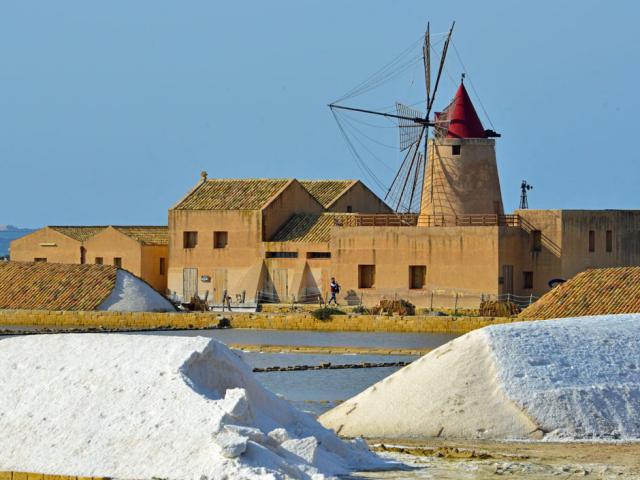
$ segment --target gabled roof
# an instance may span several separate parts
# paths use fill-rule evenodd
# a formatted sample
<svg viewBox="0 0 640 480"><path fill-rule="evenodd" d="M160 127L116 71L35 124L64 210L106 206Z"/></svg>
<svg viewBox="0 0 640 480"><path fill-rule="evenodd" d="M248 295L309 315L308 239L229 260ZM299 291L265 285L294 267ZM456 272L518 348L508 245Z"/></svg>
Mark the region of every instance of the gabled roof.
<svg viewBox="0 0 640 480"><path fill-rule="evenodd" d="M98 233L107 228L107 226L49 226L49 228L65 235L73 239L81 242L84 241Z"/></svg>
<svg viewBox="0 0 640 480"><path fill-rule="evenodd" d="M356 180L300 180L300 182L303 186L325 209L329 207L354 185L359 182Z"/></svg>
<svg viewBox="0 0 640 480"><path fill-rule="evenodd" d="M568 317L611 314L640 313L640 267L621 267L615 268L590 269L578 274L564 283L555 287L530 306L521 312L518 317L532 319L544 319Z"/></svg>
<svg viewBox="0 0 640 480"><path fill-rule="evenodd" d="M175 206L174 209L181 210L260 210L277 194L293 180L286 179L208 179L203 181Z"/></svg>
<svg viewBox="0 0 640 480"><path fill-rule="evenodd" d="M93 310L106 300L115 286L117 270L114 266L86 264L64 264L9 261L11 262L0 262L0 309L36 309L59 310Z"/></svg>
<svg viewBox="0 0 640 480"><path fill-rule="evenodd" d="M168 226L113 226L114 229L144 245L168 245Z"/></svg>
<svg viewBox="0 0 640 480"><path fill-rule="evenodd" d="M463 83L461 83L452 102L446 109L446 116L449 121L447 138L486 138L486 133Z"/></svg>
<svg viewBox="0 0 640 480"><path fill-rule="evenodd" d="M316 243L329 242L331 239L331 228L338 225L347 226L355 226L357 214L333 213L324 212L320 214L296 214L277 232L270 241L275 242L299 242Z"/></svg>

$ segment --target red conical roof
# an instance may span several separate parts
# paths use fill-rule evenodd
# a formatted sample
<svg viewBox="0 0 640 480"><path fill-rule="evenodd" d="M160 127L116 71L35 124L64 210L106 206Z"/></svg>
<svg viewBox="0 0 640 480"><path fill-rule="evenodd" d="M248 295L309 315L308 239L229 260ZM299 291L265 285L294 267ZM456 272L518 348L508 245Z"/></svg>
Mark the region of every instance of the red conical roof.
<svg viewBox="0 0 640 480"><path fill-rule="evenodd" d="M462 82L457 91L453 101L447 110L449 121L447 138L486 138L485 131L468 94Z"/></svg>

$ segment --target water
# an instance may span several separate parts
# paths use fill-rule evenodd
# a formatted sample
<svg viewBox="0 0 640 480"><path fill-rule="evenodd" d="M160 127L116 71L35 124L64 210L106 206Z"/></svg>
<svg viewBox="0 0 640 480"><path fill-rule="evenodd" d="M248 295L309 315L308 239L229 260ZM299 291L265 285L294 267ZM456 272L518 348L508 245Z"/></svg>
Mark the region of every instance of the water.
<svg viewBox="0 0 640 480"><path fill-rule="evenodd" d="M378 368L318 370L256 373L257 379L271 391L285 398L301 409L315 415L319 415L348 399L395 372L402 367L382 367ZM136 333L143 334L178 336L203 336L215 338L226 343L249 344L283 345L377 347L382 348L435 348L458 336L453 334L328 332L236 329L210 330L160 331ZM361 354L343 355L262 353L252 352L237 352L251 367L259 367L301 365L317 365L327 362L334 364L349 364L365 362L378 363L400 361L413 361L418 357L399 355L365 355Z"/></svg>
<svg viewBox="0 0 640 480"><path fill-rule="evenodd" d="M245 329L212 329L208 330L181 330L140 332L144 334L179 336L203 336L217 339L225 343L240 344L287 345L312 346L360 347L385 348L417 348L422 349L435 348L459 336L455 334L424 333L340 332L298 331Z"/></svg>

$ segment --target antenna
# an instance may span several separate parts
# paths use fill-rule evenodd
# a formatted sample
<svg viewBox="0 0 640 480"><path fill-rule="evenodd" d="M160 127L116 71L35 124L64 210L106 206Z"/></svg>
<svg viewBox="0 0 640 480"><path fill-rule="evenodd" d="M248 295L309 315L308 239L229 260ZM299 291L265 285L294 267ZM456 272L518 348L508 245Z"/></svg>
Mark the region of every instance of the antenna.
<svg viewBox="0 0 640 480"><path fill-rule="evenodd" d="M519 208L522 209L528 209L528 201L527 194L528 196L528 191L533 189L532 185L528 184L526 180L522 180L520 188L521 188L520 204Z"/></svg>

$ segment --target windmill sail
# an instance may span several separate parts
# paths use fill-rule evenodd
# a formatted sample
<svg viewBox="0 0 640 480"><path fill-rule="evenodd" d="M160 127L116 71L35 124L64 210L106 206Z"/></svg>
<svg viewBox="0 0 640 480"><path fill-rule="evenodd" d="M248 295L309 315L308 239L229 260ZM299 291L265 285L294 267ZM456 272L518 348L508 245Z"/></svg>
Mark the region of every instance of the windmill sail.
<svg viewBox="0 0 640 480"><path fill-rule="evenodd" d="M420 118L424 117L424 113L418 110L397 102L396 103L396 112L399 117L406 117L398 119L400 146L400 151L404 151L418 141L421 137L423 126L407 118Z"/></svg>

